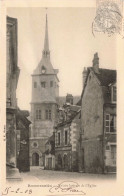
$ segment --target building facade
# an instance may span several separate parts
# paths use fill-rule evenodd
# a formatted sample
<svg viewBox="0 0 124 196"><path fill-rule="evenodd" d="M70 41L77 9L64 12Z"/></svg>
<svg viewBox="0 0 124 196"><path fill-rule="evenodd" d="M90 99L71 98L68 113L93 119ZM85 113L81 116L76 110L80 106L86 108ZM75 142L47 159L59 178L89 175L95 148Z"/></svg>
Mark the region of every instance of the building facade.
<svg viewBox="0 0 124 196"><path fill-rule="evenodd" d="M83 76L84 85L82 94L81 103L81 131L80 144L81 142L79 154L80 158L80 171L86 172L97 173L116 172L116 70L103 69L99 68L99 58L97 53L95 53L93 61L93 67L89 67L86 69L84 69Z"/></svg>
<svg viewBox="0 0 124 196"><path fill-rule="evenodd" d="M36 69L34 71L32 75L32 90L31 111L31 123L32 121L30 140L30 165L33 166L44 166L44 159L45 145L49 137L52 136L57 117L57 102L59 95L59 80L57 75L58 71L57 69L54 69L51 63L49 45L48 34L47 15L46 18L46 26L45 33L44 48L42 54L42 58Z"/></svg>
<svg viewBox="0 0 124 196"><path fill-rule="evenodd" d="M16 129L17 135L17 148L16 146L17 154L17 168L18 168L20 172L26 172L30 171L29 154L29 127L31 123L28 119L29 113L30 112L26 111L18 109L16 115L16 127L17 131Z"/></svg>
<svg viewBox="0 0 124 196"><path fill-rule="evenodd" d="M79 147L80 129L80 106L74 105L69 104L69 102L73 103L71 95L70 97L69 95L70 99L66 99L66 100L70 101L61 108L59 108L59 121L56 127L55 132L55 168L56 170L69 171L78 171L78 151Z"/></svg>
<svg viewBox="0 0 124 196"><path fill-rule="evenodd" d="M7 66L7 70L6 75L7 73L6 79L7 77L6 86L6 154L7 174L7 178L9 178L12 174L12 167L14 170L17 166L16 146L16 112L17 106L16 91L18 82L19 74L20 71L17 65L17 44L17 19L9 17L7 17L7 60L6 64Z"/></svg>

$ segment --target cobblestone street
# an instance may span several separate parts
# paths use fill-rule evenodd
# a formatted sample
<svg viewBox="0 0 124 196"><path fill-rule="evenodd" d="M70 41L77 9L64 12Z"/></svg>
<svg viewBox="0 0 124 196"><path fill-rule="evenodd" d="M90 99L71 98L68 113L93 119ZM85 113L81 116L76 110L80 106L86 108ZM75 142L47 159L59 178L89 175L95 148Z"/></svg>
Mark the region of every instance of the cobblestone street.
<svg viewBox="0 0 124 196"><path fill-rule="evenodd" d="M22 173L20 173L22 180L43 180L41 181L46 180L51 180L49 181L59 180L88 180L88 179L95 180L115 180L116 178L116 174L90 174L74 172L55 171L51 170L45 170L41 168L37 167L31 167L30 172Z"/></svg>

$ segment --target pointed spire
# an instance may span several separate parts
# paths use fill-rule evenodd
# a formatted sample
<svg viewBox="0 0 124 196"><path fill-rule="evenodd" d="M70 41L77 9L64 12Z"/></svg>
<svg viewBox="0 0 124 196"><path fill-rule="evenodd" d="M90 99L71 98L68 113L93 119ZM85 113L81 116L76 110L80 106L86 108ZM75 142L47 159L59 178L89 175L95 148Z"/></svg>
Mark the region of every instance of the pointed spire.
<svg viewBox="0 0 124 196"><path fill-rule="evenodd" d="M46 15L46 23L45 34L44 47L44 51L49 51L49 46L48 33L48 27L47 14Z"/></svg>
<svg viewBox="0 0 124 196"><path fill-rule="evenodd" d="M44 47L43 51L43 55L45 58L50 57L49 45L48 32L48 26L47 13L46 15L46 21L45 34Z"/></svg>

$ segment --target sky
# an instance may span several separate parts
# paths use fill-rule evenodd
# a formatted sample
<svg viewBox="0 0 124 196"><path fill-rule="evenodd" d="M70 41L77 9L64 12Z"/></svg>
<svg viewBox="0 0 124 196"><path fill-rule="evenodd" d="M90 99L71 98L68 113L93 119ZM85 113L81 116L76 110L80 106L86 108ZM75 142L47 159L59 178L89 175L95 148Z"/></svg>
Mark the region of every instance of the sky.
<svg viewBox="0 0 124 196"><path fill-rule="evenodd" d="M99 67L109 69L116 69L116 51L116 40L115 36L108 37L106 34L100 33L95 34L95 37L93 36L92 31L92 23L95 17L95 8L66 8L47 8L48 24L49 42L49 46L51 53L51 62L54 68L60 70L58 75L60 82L60 96L66 96L67 93L71 93L73 95L81 95L83 87L82 82L82 72L85 67L92 66L92 62L94 53L98 52L99 58ZM34 8L7 8L7 15L11 17L17 18L18 22L18 65L20 69L20 74L18 83L17 92L18 105L21 109L25 109L30 110L32 79L31 75L33 71L38 65L42 57L42 51L44 46L45 26L46 9L42 7Z"/></svg>

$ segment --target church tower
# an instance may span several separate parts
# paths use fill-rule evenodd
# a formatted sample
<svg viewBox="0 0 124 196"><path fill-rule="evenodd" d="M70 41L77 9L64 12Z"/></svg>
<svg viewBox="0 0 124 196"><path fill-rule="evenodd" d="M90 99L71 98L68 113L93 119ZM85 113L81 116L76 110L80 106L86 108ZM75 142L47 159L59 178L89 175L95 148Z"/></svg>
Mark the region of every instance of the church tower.
<svg viewBox="0 0 124 196"><path fill-rule="evenodd" d="M45 151L45 145L49 137L53 134L54 128L57 118L57 102L59 95L59 80L57 75L58 71L57 69L54 69L51 63L50 58L49 42L48 35L48 27L47 14L46 17L45 37L44 42L44 48L42 52L42 58L32 75L32 90L31 111L31 119L32 125L31 129L30 142L30 165L33 166L44 166L44 158L43 154Z"/></svg>

